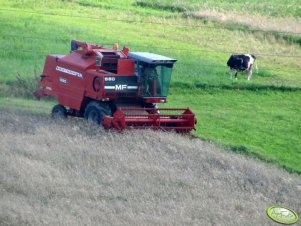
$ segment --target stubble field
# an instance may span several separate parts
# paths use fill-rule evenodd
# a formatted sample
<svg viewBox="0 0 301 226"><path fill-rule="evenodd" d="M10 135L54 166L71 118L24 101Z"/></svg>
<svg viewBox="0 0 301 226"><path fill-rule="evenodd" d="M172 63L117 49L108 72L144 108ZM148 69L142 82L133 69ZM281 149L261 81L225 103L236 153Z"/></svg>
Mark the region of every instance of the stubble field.
<svg viewBox="0 0 301 226"><path fill-rule="evenodd" d="M88 125L82 120L54 121L43 115L24 113L0 109L0 131L1 141L0 164L0 225L186 225L276 225L264 214L268 206L275 205L287 206L301 213L301 178L269 164L219 149L212 144L200 140L169 133L149 131L127 131L123 133L105 132L102 128Z"/></svg>

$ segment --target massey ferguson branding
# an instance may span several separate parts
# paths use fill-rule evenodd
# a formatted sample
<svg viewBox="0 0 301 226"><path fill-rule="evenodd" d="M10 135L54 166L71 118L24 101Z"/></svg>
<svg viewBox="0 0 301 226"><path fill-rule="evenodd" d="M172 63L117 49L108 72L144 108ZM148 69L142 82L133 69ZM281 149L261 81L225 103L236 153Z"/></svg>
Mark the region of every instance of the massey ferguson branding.
<svg viewBox="0 0 301 226"><path fill-rule="evenodd" d="M105 84L104 89L105 87L106 92L117 92L115 91L122 92L135 92L138 90L137 81L137 77L135 76L123 76L113 77L109 76L111 77L106 77L104 78Z"/></svg>
<svg viewBox="0 0 301 226"><path fill-rule="evenodd" d="M67 74L72 75L79 78L83 79L83 75L81 73L68 69L58 66L57 65L56 70Z"/></svg>

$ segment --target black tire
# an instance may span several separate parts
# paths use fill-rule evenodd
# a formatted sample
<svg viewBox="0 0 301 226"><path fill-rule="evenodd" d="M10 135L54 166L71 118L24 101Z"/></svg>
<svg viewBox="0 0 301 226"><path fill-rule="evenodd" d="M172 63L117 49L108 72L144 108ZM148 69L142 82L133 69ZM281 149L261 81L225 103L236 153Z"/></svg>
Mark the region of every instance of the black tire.
<svg viewBox="0 0 301 226"><path fill-rule="evenodd" d="M91 101L86 107L84 115L84 118L89 122L99 124L97 125L101 124L103 116L106 115L112 116L111 115L111 110L108 104L96 102L97 101Z"/></svg>
<svg viewBox="0 0 301 226"><path fill-rule="evenodd" d="M62 105L55 105L52 110L51 113L52 118L57 119L65 119L67 116L67 112L66 108Z"/></svg>
<svg viewBox="0 0 301 226"><path fill-rule="evenodd" d="M144 106L146 108L157 108L157 105L153 103L144 103L143 107Z"/></svg>

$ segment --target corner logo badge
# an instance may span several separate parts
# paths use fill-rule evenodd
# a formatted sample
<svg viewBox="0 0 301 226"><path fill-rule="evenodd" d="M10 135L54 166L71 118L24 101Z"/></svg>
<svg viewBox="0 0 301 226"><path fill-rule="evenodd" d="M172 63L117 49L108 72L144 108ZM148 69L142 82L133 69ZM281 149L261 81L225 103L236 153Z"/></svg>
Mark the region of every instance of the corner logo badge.
<svg viewBox="0 0 301 226"><path fill-rule="evenodd" d="M272 206L268 208L266 212L269 217L276 222L288 225L296 223L298 220L298 216L296 212L288 208L279 206Z"/></svg>

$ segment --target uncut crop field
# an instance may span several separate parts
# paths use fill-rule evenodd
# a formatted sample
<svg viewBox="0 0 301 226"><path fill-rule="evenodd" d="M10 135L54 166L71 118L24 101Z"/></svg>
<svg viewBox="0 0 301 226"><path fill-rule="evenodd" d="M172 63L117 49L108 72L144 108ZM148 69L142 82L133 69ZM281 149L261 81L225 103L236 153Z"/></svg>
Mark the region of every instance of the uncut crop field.
<svg viewBox="0 0 301 226"><path fill-rule="evenodd" d="M0 108L0 124L1 147L0 156L0 225L187 225L276 225L266 215L265 210L272 205L288 206L300 213L301 202L300 198L301 180L299 176L291 174L271 165L223 150L210 143L176 134L150 131L127 131L123 133L105 132L100 127L88 125L85 121L72 119L56 122L45 116L26 113L18 113Z"/></svg>

